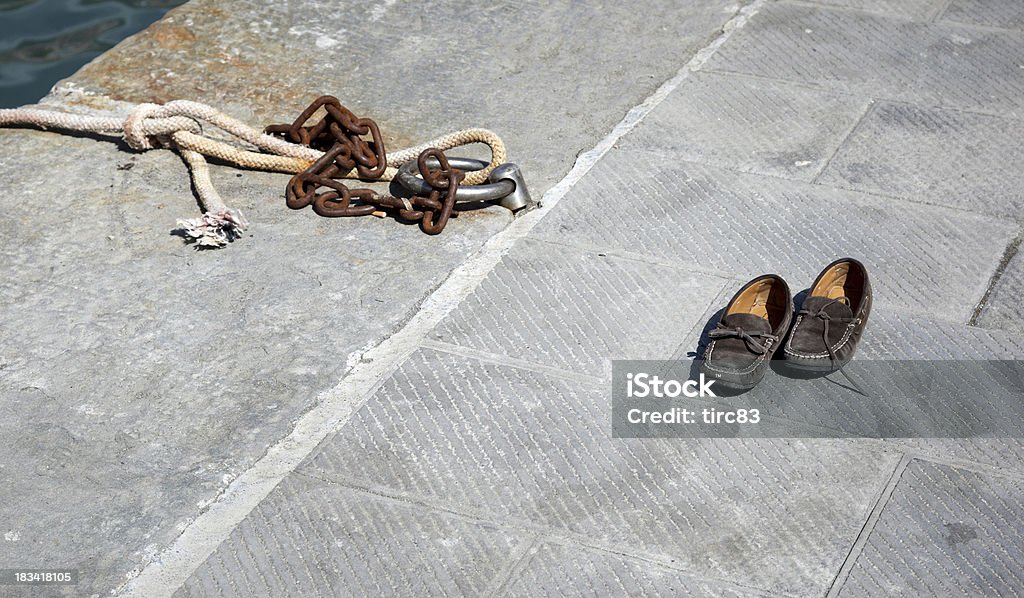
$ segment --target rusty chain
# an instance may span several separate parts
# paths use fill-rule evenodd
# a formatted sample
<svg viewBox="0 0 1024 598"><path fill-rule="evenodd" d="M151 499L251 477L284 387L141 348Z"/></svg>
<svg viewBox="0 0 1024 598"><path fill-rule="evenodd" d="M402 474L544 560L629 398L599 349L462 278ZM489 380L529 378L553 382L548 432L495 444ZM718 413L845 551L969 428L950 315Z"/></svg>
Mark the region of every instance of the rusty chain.
<svg viewBox="0 0 1024 598"><path fill-rule="evenodd" d="M429 148L420 153L417 164L423 179L431 188L429 195L415 195L407 199L379 193L367 188L351 189L339 180L355 169L361 179L371 180L380 179L387 167L385 147L377 124L371 119L357 117L334 97L325 95L315 100L290 124L269 125L264 132L325 152L323 156L302 172L293 176L286 189L286 204L293 209L301 209L311 205L314 212L323 217L341 217L362 216L379 213L383 210L397 211L399 217L405 220L419 222L423 231L431 235L441 233L450 217L457 215L455 205L458 186L466 176L463 172L451 167L442 150ZM324 116L312 125L307 124L321 107L325 110Z"/></svg>

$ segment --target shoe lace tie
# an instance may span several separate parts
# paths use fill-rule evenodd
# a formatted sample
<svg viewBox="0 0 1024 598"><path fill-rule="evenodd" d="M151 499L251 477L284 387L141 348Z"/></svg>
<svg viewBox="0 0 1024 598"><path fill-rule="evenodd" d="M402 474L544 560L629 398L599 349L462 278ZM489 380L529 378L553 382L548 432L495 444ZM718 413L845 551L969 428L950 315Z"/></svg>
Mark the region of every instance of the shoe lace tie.
<svg viewBox="0 0 1024 598"><path fill-rule="evenodd" d="M749 332L740 327L730 328L719 325L719 327L709 332L707 336L711 339L734 338L738 338L744 341L748 349L759 355L764 354L768 351L768 347L762 342L757 340L758 338L775 342L779 340L779 336L768 333L757 331Z"/></svg>
<svg viewBox="0 0 1024 598"><path fill-rule="evenodd" d="M848 324L853 322L854 318L832 316L826 312L826 308L836 303L842 303L849 306L849 299L844 297L833 300L823 305L820 309L815 312L805 309L801 309L797 314L806 317L813 317L822 320L823 324L822 336L825 346L832 362L838 361L836 355L830 343L829 338L830 322Z"/></svg>
<svg viewBox="0 0 1024 598"><path fill-rule="evenodd" d="M822 336L826 349L833 364L838 360L829 340L829 324L834 321L838 323L849 324L857 319L850 317L833 317L824 310L829 306L836 303L842 303L848 306L851 304L846 296L833 300L822 306L818 311L812 313L810 310L802 309L797 314L807 317L814 317L823 321L823 329ZM840 367L839 371L854 388L860 394L866 396L866 394L858 383L846 372L844 368Z"/></svg>

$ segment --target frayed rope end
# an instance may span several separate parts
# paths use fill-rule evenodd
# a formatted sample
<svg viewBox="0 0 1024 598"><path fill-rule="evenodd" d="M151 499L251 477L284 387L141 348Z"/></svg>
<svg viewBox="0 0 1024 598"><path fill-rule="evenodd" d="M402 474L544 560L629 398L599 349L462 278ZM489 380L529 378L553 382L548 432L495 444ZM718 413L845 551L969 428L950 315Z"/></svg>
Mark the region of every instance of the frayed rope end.
<svg viewBox="0 0 1024 598"><path fill-rule="evenodd" d="M184 237L188 243L195 243L198 248L220 248L241 237L241 233L246 229L248 223L237 210L225 209L218 212L207 212L197 219L178 220L177 224L179 228L174 231Z"/></svg>

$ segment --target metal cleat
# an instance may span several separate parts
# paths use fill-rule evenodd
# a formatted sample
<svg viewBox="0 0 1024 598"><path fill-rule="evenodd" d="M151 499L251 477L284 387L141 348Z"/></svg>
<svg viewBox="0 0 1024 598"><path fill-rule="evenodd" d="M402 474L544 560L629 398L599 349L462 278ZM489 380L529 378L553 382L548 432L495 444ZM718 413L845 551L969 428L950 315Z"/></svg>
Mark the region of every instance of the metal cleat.
<svg viewBox="0 0 1024 598"><path fill-rule="evenodd" d="M526 184L519 166L513 163L506 163L498 166L490 173L489 180L493 183L497 183L501 181L512 181L515 186L511 193L510 193L500 200L499 205L515 212L532 204L532 199L527 188Z"/></svg>

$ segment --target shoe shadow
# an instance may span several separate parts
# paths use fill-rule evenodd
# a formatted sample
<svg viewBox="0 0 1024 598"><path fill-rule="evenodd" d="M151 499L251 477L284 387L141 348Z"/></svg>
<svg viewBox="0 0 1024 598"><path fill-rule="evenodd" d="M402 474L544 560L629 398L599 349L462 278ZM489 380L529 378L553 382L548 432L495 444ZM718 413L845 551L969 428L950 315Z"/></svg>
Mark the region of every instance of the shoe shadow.
<svg viewBox="0 0 1024 598"><path fill-rule="evenodd" d="M835 369L831 368L810 369L801 367L801 368L794 367L784 359L780 357L772 360L769 365L772 371L777 374L787 378L803 380L810 380L823 378L836 371Z"/></svg>
<svg viewBox="0 0 1024 598"><path fill-rule="evenodd" d="M687 357L695 360L695 363L703 358L710 340L708 335L710 331L716 327L724 314L725 308L721 308L715 312L705 324L702 330L695 350L687 353Z"/></svg>
<svg viewBox="0 0 1024 598"><path fill-rule="evenodd" d="M810 288L802 290L796 294L793 298L795 312L800 310L804 302L809 294Z"/></svg>
<svg viewBox="0 0 1024 598"><path fill-rule="evenodd" d="M746 393L753 389L739 389L731 388L719 385L715 385L714 392L716 397L725 397L725 398L738 396ZM690 361L688 380L700 380L701 368L702 359L696 358ZM713 319L716 323L718 321Z"/></svg>
<svg viewBox="0 0 1024 598"><path fill-rule="evenodd" d="M828 374L829 372L808 371L794 368L785 361L781 348L788 342L789 331L787 330L781 341L780 347L773 357L769 365L773 372L788 378L801 379L814 379L822 377ZM804 302L809 294L810 289L808 288L800 291L793 297L794 311L791 322L795 322L797 312L801 309Z"/></svg>

